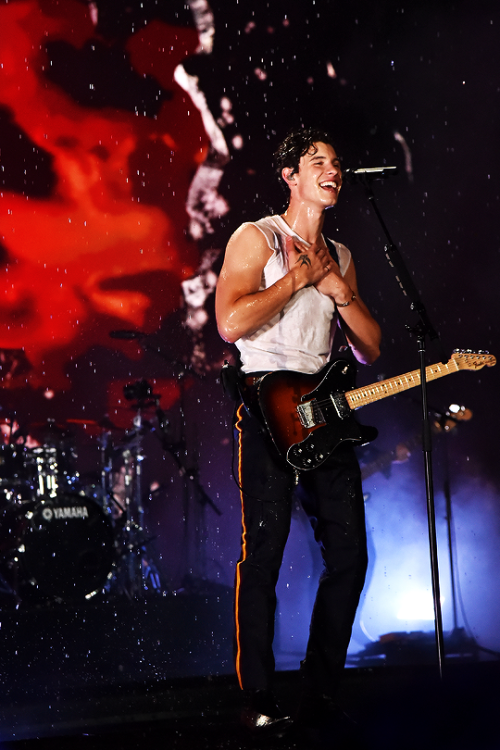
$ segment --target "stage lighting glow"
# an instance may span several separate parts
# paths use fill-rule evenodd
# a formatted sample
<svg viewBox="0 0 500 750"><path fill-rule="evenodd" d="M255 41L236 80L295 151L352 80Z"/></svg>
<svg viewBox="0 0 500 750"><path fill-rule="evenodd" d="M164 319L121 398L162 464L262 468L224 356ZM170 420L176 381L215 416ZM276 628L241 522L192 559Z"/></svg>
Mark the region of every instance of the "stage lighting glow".
<svg viewBox="0 0 500 750"><path fill-rule="evenodd" d="M396 615L398 620L414 621L421 620L434 620L434 607L432 594L428 591L419 591L405 594L402 598L400 603L400 607ZM441 606L446 598L441 596Z"/></svg>

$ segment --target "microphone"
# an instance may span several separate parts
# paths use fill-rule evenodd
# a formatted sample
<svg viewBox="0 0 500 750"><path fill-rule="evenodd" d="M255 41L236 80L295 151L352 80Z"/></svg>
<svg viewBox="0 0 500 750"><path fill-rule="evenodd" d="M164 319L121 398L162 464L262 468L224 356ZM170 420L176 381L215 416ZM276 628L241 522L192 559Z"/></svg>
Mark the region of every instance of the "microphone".
<svg viewBox="0 0 500 750"><path fill-rule="evenodd" d="M142 332L130 330L114 330L109 332L109 336L113 338L120 339L124 339L128 340L140 338L146 336L146 334Z"/></svg>
<svg viewBox="0 0 500 750"><path fill-rule="evenodd" d="M365 183L380 179L385 179L398 174L398 169L394 166L388 166L384 167L364 168L352 170L354 169L347 169L342 172L342 181L352 184L358 183Z"/></svg>

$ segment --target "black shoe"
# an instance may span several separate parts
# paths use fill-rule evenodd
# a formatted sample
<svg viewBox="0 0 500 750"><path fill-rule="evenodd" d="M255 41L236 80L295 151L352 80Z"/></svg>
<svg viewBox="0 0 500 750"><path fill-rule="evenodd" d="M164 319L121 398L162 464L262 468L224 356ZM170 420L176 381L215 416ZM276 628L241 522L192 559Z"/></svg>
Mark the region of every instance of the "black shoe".
<svg viewBox="0 0 500 750"><path fill-rule="evenodd" d="M336 700L330 696L322 694L311 693L303 696L299 705L294 724L297 731L297 735L304 747L313 748L320 748L325 750L345 748L363 748L359 743L358 730L356 724L340 707Z"/></svg>
<svg viewBox="0 0 500 750"><path fill-rule="evenodd" d="M240 717L241 724L248 730L255 734L264 735L270 735L279 737L283 735L292 722L291 716L284 715L277 704L274 696L269 690L256 690L254 691L248 691L245 704Z"/></svg>
<svg viewBox="0 0 500 750"><path fill-rule="evenodd" d="M318 726L323 724L337 721L343 713L333 698L327 695L319 693L306 693L302 698L300 702L295 720L296 724L304 726Z"/></svg>

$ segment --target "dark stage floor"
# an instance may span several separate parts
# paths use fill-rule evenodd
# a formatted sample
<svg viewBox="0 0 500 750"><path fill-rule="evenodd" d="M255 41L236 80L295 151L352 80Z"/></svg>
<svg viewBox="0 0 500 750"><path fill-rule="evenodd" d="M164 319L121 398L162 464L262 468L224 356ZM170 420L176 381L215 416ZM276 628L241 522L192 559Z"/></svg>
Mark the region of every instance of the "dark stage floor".
<svg viewBox="0 0 500 750"><path fill-rule="evenodd" d="M287 738L256 740L243 734L237 722L240 695L232 676L184 679L154 683L110 687L104 684L91 690L75 690L56 696L41 695L20 701L2 701L2 749L33 750L40 748L81 750L107 748L122 750L169 748L173 750L200 750L212 748L223 750L252 750L260 747L279 750L307 750L315 748L357 750L415 750L439 748L443 750L498 750L500 743L498 712L500 693L500 668L496 661L464 665L454 664L447 668L442 682L432 666L359 668L346 670L341 700L348 719L322 737L301 737L293 727ZM284 707L292 711L298 697L299 677L297 672L278 673L276 691ZM24 735L24 739L13 740L8 737Z"/></svg>
<svg viewBox="0 0 500 750"><path fill-rule="evenodd" d="M0 750L79 749L147 750L165 747L174 750L252 750L259 747L280 750L340 749L353 750L499 750L500 662L479 660L479 654L465 641L466 649L447 658L442 681L439 677L432 638L389 639L345 671L339 703L348 716L324 736L303 738L294 727L286 738L258 741L243 734L237 721L241 697L232 670L231 591L214 587L188 595L137 601L95 601L76 606L40 606L0 609L2 693L0 699ZM301 690L298 671L277 672L276 693L285 711L293 713Z"/></svg>

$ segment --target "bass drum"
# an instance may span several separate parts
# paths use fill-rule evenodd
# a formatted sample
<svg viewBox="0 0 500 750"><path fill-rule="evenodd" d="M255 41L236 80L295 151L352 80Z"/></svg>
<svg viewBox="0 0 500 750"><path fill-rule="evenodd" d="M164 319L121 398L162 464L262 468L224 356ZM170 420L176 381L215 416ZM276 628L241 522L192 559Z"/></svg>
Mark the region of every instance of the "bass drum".
<svg viewBox="0 0 500 750"><path fill-rule="evenodd" d="M23 537L18 549L21 578L36 588L38 593L61 602L74 602L90 597L102 589L111 576L115 557L114 530L110 516L92 500L82 495L70 494L61 494L56 497L41 501L24 514L25 523Z"/></svg>

